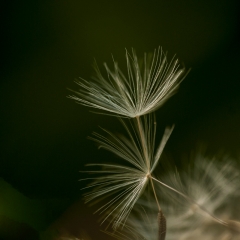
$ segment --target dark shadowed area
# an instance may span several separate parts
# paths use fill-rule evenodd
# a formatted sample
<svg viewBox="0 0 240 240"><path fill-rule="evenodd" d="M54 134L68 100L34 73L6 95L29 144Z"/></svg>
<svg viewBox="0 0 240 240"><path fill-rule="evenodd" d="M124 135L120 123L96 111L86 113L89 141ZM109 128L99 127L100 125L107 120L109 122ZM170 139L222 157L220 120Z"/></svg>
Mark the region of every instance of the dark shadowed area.
<svg viewBox="0 0 240 240"><path fill-rule="evenodd" d="M182 161L182 157L191 153L200 144L206 145L209 152L213 153L221 151L239 159L240 124L239 33L239 3L235 0L205 0L117 1L101 1L97 0L83 1L29 1L8 1L4 8L3 20L2 55L0 86L0 106L1 145L0 157L1 161L0 176L0 239L19 239L20 233L23 239L59 239L63 237L85 239L113 239L100 232L98 216L92 214L97 209L83 204L81 189L85 183L77 181L83 176L79 171L85 169L85 164L107 161L113 161L117 158L104 150L98 150L95 144L86 138L94 131L98 131L100 126L113 131L121 131L121 126L116 118L92 113L89 109L65 97L71 93L68 89L79 89L73 80L80 77L90 80L93 73L92 64L95 58L101 68L104 61L112 67L112 54L122 69L126 70L125 47L129 50L133 47L140 59L145 52L151 52L160 45L168 54L170 59L175 54L190 72L177 93L156 113L160 140L165 126L175 124L175 129L165 149L165 155L170 154L176 163Z"/></svg>

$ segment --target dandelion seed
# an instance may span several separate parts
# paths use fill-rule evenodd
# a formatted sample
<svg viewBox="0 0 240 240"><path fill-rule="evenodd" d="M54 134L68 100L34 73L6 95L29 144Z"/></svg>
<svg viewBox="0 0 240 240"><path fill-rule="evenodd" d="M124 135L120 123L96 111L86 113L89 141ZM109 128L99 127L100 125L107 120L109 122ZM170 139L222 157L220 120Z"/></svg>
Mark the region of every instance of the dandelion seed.
<svg viewBox="0 0 240 240"><path fill-rule="evenodd" d="M138 59L134 51L132 51L132 57L126 50L127 72L127 76L123 74L115 60L114 63L114 70L110 70L108 66L104 64L107 74L107 78L104 77L97 66L95 67L96 73L95 81L92 82L82 79L76 82L80 87L80 91L72 91L76 94L68 97L83 105L107 112L113 115L117 115L123 117L128 117L133 118L153 112L163 105L166 100L175 93L180 83L186 76L185 68L181 68L178 59L173 58L168 64L166 52L165 54L160 46L157 50L155 50L151 59L145 54L144 57L143 69L141 69Z"/></svg>
<svg viewBox="0 0 240 240"><path fill-rule="evenodd" d="M158 214L158 240L165 240L166 232L166 219L161 210Z"/></svg>
<svg viewBox="0 0 240 240"><path fill-rule="evenodd" d="M126 165L108 164L91 164L94 166L99 166L103 169L92 173L102 174L103 176L92 178L96 181L86 188L95 188L93 191L85 195L87 202L111 195L114 197L97 211L106 215L103 222L111 216L113 216L111 223L113 222L113 228L116 229L120 226L123 225L134 205L142 193L149 181L149 179L159 160L164 147L171 133L172 129L167 128L160 144L158 148L155 151L155 142L156 124L154 124L154 128L152 128L153 122L152 115L143 117L143 120L139 119L135 123L130 129L124 121L122 122L128 134L129 138L116 136L105 130L105 131L111 139L95 133L93 140L99 143L100 147L112 152L121 158L126 162ZM143 141L147 145L143 150L141 142ZM140 123L141 127L141 133L136 126Z"/></svg>

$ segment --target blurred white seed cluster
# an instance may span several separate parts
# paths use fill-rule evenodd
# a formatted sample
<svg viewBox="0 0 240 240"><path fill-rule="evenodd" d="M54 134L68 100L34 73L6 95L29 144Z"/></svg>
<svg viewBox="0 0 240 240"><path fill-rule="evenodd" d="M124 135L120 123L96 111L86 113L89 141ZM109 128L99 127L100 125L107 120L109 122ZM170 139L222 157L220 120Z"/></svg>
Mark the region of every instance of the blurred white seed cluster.
<svg viewBox="0 0 240 240"><path fill-rule="evenodd" d="M181 196L177 193L166 188L157 188L157 191L161 197L161 206L166 217L167 221L167 229L166 240L211 240L215 239L222 240L240 240L240 186L239 173L232 160L226 157L217 161L206 157L199 153L195 158L193 164L187 172L181 172L173 171L168 173L161 180L165 183L184 194L187 197ZM156 219L156 215L157 209L155 201L151 194L145 194L138 202L136 207L127 222L125 228L114 233L108 232L106 233L118 239L122 239L157 240L158 225ZM234 220L232 225L232 218Z"/></svg>

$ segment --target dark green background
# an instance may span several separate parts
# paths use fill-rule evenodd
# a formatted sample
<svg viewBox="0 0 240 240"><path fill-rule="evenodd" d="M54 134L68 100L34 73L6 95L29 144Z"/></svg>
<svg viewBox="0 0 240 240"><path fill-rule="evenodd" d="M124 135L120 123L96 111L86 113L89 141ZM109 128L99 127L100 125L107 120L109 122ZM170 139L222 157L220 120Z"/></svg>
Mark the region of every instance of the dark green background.
<svg viewBox="0 0 240 240"><path fill-rule="evenodd" d="M160 45L167 50L170 58L175 54L186 67L192 70L182 84L178 94L171 98L157 113L159 128L159 140L165 126L174 123L176 127L165 151L179 163L181 156L191 153L200 144L205 144L211 153L222 151L235 157L239 155L240 129L239 122L240 118L239 39L239 5L237 0L205 0L115 1L82 1L78 0L62 1L34 1L8 1L3 9L2 32L2 64L0 89L1 159L0 176L5 183L0 188L4 194L3 187L6 182L26 198L20 208L30 199L36 201L36 207L39 203L44 210L43 215L23 220L28 223L40 217L42 222L33 227L43 230L75 202L75 217L70 217L77 227L82 224L81 228L87 230L94 239L101 239L97 232L96 217L91 217L93 209L88 209L79 200L81 196L79 179L81 175L78 171L83 170L85 163L109 160L112 155L102 151L98 151L95 145L86 138L94 130L98 130L98 125L114 130L119 129L119 122L114 118L93 114L87 109L66 98L70 93L66 88L77 89L73 81L80 76L89 80L93 72L92 65L94 57L100 66L105 61L111 65L111 53L121 66L125 67L125 49L135 49L140 58L144 52L151 52ZM12 205L6 205L6 197L1 214L4 215ZM16 221L21 221L21 213L17 214ZM77 235L76 230L68 230ZM95 227L89 227L93 221ZM15 205L19 204L17 196ZM9 218L15 218L13 213Z"/></svg>

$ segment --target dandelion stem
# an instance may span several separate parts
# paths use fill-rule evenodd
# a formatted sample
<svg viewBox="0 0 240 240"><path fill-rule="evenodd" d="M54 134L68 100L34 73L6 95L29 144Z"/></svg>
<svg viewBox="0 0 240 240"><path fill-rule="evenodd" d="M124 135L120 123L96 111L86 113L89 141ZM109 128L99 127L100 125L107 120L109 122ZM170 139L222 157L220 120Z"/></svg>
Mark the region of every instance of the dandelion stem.
<svg viewBox="0 0 240 240"><path fill-rule="evenodd" d="M153 176L149 175L150 180L154 195L154 196L156 200L156 204L157 202L159 212L161 212L161 208L157 198L156 192L154 186L152 179L152 177Z"/></svg>
<svg viewBox="0 0 240 240"><path fill-rule="evenodd" d="M147 148L145 139L143 135L144 134L143 131L142 125L140 121L140 117L138 116L136 117L138 129L139 131L140 139L143 150L143 152L145 160L148 170L148 172L150 172L150 168L149 159L147 151Z"/></svg>
<svg viewBox="0 0 240 240"><path fill-rule="evenodd" d="M140 139L143 150L143 152L146 163L148 170L148 174L147 176L150 180L154 195L158 208L159 212L161 211L161 208L158 200L157 197L156 193L152 179L152 177L150 171L150 165L149 158L147 150L146 142L144 137L143 136L143 130L140 120L139 116L136 117L138 129L139 131Z"/></svg>

